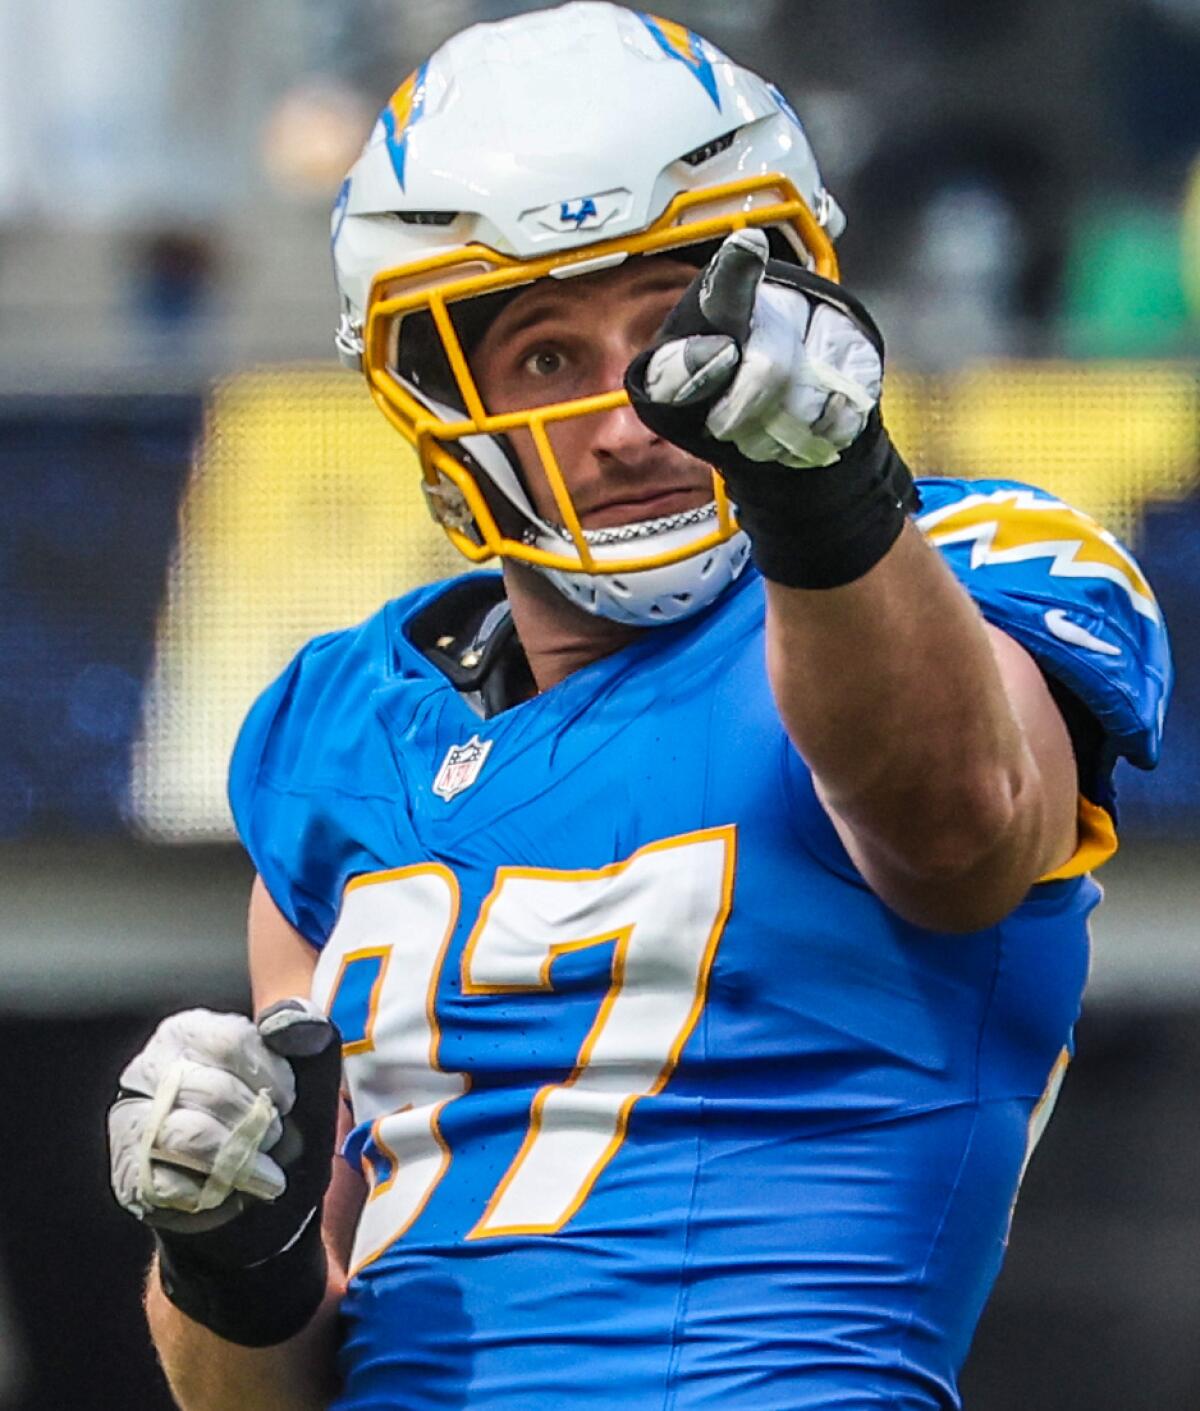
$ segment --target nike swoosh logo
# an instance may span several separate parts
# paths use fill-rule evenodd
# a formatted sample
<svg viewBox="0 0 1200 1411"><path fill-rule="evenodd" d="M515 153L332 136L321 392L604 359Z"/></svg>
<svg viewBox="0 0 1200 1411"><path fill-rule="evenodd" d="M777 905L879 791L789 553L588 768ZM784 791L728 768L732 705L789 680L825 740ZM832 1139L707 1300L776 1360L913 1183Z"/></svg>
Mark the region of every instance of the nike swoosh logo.
<svg viewBox="0 0 1200 1411"><path fill-rule="evenodd" d="M1044 619L1047 628L1054 636L1063 641L1103 655L1118 656L1122 655L1121 648L1097 637L1069 618L1063 609L1050 609L1045 612Z"/></svg>

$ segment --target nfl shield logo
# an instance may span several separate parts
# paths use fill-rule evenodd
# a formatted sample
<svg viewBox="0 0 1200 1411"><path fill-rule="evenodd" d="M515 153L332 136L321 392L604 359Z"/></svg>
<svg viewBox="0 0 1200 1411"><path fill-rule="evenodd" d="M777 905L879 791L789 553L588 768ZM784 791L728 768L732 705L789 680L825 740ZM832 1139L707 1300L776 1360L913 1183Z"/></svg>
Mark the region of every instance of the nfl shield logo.
<svg viewBox="0 0 1200 1411"><path fill-rule="evenodd" d="M473 784L476 780L492 747L493 741L482 741L474 734L465 745L451 747L442 764L433 784L433 792L448 801Z"/></svg>

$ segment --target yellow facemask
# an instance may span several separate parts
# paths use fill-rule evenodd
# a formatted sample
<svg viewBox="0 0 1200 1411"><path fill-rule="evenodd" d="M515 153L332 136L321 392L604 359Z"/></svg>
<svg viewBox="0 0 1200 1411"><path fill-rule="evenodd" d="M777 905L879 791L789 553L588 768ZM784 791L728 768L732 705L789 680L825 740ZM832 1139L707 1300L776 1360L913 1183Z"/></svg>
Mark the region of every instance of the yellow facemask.
<svg viewBox="0 0 1200 1411"><path fill-rule="evenodd" d="M719 475L713 472L714 527L701 537L667 551L600 559L592 552L551 443L548 427L569 419L604 413L629 404L623 389L498 415L489 414L482 402L450 306L518 288L548 277L561 279L614 267L632 255L653 255L720 240L733 231L752 226L780 228L817 275L837 280L838 264L830 238L791 181L778 174L766 174L679 195L647 231L536 259L517 259L478 244L442 253L378 274L372 285L363 337L363 366L375 403L418 452L430 511L458 549L475 564L496 556L552 569L611 575L663 567L730 540L738 527ZM522 429L530 435L562 521L563 548L549 549L503 531L480 486L463 443L474 436L503 437ZM401 323L417 313L431 319L466 415L451 421L430 408L397 370Z"/></svg>

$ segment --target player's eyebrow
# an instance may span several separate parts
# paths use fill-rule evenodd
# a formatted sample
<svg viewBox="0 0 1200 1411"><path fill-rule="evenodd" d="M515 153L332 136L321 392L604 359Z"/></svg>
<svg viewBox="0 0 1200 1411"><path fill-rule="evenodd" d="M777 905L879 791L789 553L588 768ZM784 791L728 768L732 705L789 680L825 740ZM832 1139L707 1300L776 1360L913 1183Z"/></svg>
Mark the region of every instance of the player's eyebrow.
<svg viewBox="0 0 1200 1411"><path fill-rule="evenodd" d="M507 311L501 314L493 326L497 336L507 339L517 337L539 323L549 322L569 316L568 310L561 302L550 297L543 297L532 301L515 314L507 315Z"/></svg>
<svg viewBox="0 0 1200 1411"><path fill-rule="evenodd" d="M571 303L553 291L540 291L515 313L504 310L492 326L498 336L505 339L516 338L541 322L551 323L560 319L571 319ZM630 283L629 293L641 296L662 293L680 293L688 282L678 270L646 268L636 273Z"/></svg>

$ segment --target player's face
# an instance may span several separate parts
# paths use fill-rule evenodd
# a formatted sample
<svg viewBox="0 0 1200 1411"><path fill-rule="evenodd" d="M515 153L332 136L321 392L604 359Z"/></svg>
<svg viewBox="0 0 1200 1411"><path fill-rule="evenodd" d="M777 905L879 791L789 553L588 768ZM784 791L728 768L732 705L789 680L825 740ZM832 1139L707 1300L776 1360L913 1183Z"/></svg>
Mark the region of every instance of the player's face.
<svg viewBox="0 0 1200 1411"><path fill-rule="evenodd" d="M481 397L490 413L503 414L621 389L628 362L651 343L661 323L696 274L694 267L666 257L631 260L614 270L560 282L546 279L515 296L494 320L470 360ZM652 433L627 405L608 412L550 423L550 440L583 528L594 529L660 517L702 505L713 499L710 467ZM536 511L550 522L562 522L530 433L519 431L511 437Z"/></svg>

